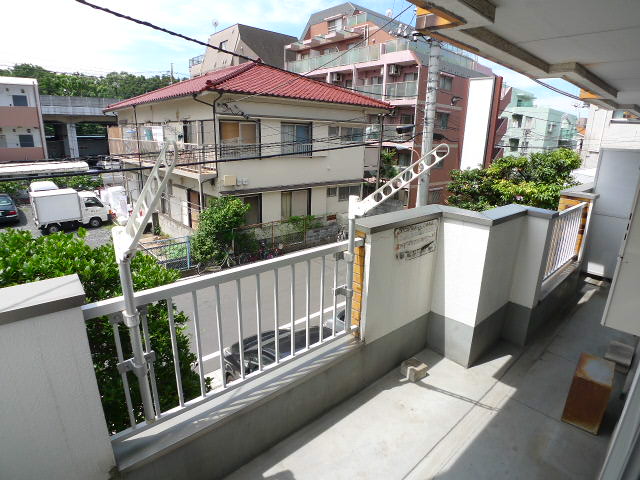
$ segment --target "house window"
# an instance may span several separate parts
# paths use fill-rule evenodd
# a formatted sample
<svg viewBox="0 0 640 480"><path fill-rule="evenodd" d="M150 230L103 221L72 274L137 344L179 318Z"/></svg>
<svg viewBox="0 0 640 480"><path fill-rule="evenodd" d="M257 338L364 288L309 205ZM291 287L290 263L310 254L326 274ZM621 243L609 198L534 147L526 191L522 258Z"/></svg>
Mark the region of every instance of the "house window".
<svg viewBox="0 0 640 480"><path fill-rule="evenodd" d="M342 131L341 139L343 143L359 143L363 141L363 128L357 127L342 127L341 131Z"/></svg>
<svg viewBox="0 0 640 480"><path fill-rule="evenodd" d="M534 119L531 117L525 117L524 124L524 128L529 128L527 129L533 128L534 123Z"/></svg>
<svg viewBox="0 0 640 480"><path fill-rule="evenodd" d="M517 128L521 128L522 126L522 115L518 114L514 114L512 117L512 121L511 126Z"/></svg>
<svg viewBox="0 0 640 480"><path fill-rule="evenodd" d="M337 194L337 187L328 187L327 189L326 196L329 197L335 197Z"/></svg>
<svg viewBox="0 0 640 480"><path fill-rule="evenodd" d="M242 200L244 204L249 205L249 209L245 215L245 225L253 225L261 223L261 196L259 193L258 195L244 196L237 197Z"/></svg>
<svg viewBox="0 0 640 480"><path fill-rule="evenodd" d="M196 131L195 122L188 121L183 123L182 141L185 143L196 143Z"/></svg>
<svg viewBox="0 0 640 480"><path fill-rule="evenodd" d="M282 153L295 153L306 156L311 156L312 152L312 146L311 141L312 137L311 132L311 124L296 124L282 123L281 128Z"/></svg>
<svg viewBox="0 0 640 480"><path fill-rule="evenodd" d="M417 81L418 77L418 73L416 72L412 72L414 73L405 73L404 76L404 80L405 82L412 81Z"/></svg>
<svg viewBox="0 0 640 480"><path fill-rule="evenodd" d="M436 204L441 202L442 200L442 190L440 189L438 190L433 190L429 192L429 199L428 203L432 204Z"/></svg>
<svg viewBox="0 0 640 480"><path fill-rule="evenodd" d="M436 128L443 129L447 129L448 127L449 118L450 114L449 113L441 112L436 112Z"/></svg>
<svg viewBox="0 0 640 480"><path fill-rule="evenodd" d="M370 76L369 83L371 85L375 85L382 84L383 82L382 76L372 76L371 78Z"/></svg>
<svg viewBox="0 0 640 480"><path fill-rule="evenodd" d="M348 201L350 195L360 196L360 185L348 185L346 186L340 186L338 189L338 201Z"/></svg>
<svg viewBox="0 0 640 480"><path fill-rule="evenodd" d="M281 192L281 215L282 219L287 219L293 216L304 216L310 214L310 191L306 189L302 190L286 191Z"/></svg>
<svg viewBox="0 0 640 480"><path fill-rule="evenodd" d="M228 41L226 40L222 41L221 41L219 45L219 48L224 49L226 50L228 43Z"/></svg>
<svg viewBox="0 0 640 480"><path fill-rule="evenodd" d="M328 129L328 135L330 139L338 139L338 138L340 135L339 131L339 127L335 126L329 126Z"/></svg>
<svg viewBox="0 0 640 480"><path fill-rule="evenodd" d="M412 114L401 114L400 119L400 123L409 125L414 123L414 115Z"/></svg>
<svg viewBox="0 0 640 480"><path fill-rule="evenodd" d="M549 123L547 129L548 133L552 133L554 129L554 125L553 123Z"/></svg>
<svg viewBox="0 0 640 480"><path fill-rule="evenodd" d="M342 17L334 19L328 21L328 32L335 32L336 30L340 30L342 27Z"/></svg>
<svg viewBox="0 0 640 480"><path fill-rule="evenodd" d="M258 139L258 123L254 122L226 121L220 121L220 143L221 155L223 158L250 157L260 155L260 147Z"/></svg>
<svg viewBox="0 0 640 480"><path fill-rule="evenodd" d="M445 75L441 75L440 78L440 89L445 90L451 90L452 88L453 78L449 76Z"/></svg>
<svg viewBox="0 0 640 480"><path fill-rule="evenodd" d="M353 85L353 81L351 80L345 80L345 87L348 88L352 88Z"/></svg>
<svg viewBox="0 0 640 480"><path fill-rule="evenodd" d="M28 106L28 100L26 95L12 95L12 100L13 106Z"/></svg>
<svg viewBox="0 0 640 480"><path fill-rule="evenodd" d="M19 143L21 148L30 147L34 147L34 142L33 135L18 135L19 139Z"/></svg>
<svg viewBox="0 0 640 480"><path fill-rule="evenodd" d="M411 157L412 153L409 151L403 150L398 153L398 165L402 167L408 167L411 163Z"/></svg>
<svg viewBox="0 0 640 480"><path fill-rule="evenodd" d="M7 146L6 135L0 135L0 148L7 148Z"/></svg>
<svg viewBox="0 0 640 480"><path fill-rule="evenodd" d="M509 141L510 150L511 152L515 152L518 151L519 145L519 139L515 138L510 138Z"/></svg>

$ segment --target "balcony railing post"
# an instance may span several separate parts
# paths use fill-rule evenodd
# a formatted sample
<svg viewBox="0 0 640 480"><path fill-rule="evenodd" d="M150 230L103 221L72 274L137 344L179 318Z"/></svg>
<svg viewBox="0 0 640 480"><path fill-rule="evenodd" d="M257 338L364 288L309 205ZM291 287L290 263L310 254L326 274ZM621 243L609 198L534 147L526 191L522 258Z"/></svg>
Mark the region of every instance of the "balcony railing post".
<svg viewBox="0 0 640 480"><path fill-rule="evenodd" d="M125 305L125 309L122 313L124 322L129 330L131 344L133 356L133 370L138 380L139 388L144 410L145 419L149 422L154 421L155 415L152 396L148 378L148 365L144 353L140 331L140 320L133 296L133 282L130 267L130 259L126 258L118 262L120 278L123 292L123 298Z"/></svg>

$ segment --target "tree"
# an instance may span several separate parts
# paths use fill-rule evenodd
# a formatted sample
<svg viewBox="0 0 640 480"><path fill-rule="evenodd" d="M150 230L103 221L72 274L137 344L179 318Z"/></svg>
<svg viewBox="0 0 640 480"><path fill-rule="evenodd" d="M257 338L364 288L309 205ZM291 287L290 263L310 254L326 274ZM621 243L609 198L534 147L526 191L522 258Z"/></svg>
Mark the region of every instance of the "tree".
<svg viewBox="0 0 640 480"><path fill-rule="evenodd" d="M570 173L581 165L579 154L569 149L559 149L550 152L534 153L527 157L508 156L496 160L486 169L455 170L451 172L451 180L448 189L451 193L448 199L450 205L471 210L482 211L499 206L516 203L553 210L557 209L560 191L575 183Z"/></svg>
<svg viewBox="0 0 640 480"><path fill-rule="evenodd" d="M59 73L50 71L40 66L29 64L17 64L7 69L0 69L0 76L10 76L36 78L38 82L40 95L78 96L120 98L128 98L148 92L168 85L172 83L171 75L166 74L147 77L124 72L112 72L103 77L87 75L80 73Z"/></svg>
<svg viewBox="0 0 640 480"><path fill-rule="evenodd" d="M390 149L383 149L380 153L380 164L381 162L380 175L381 179L388 180L398 174L401 170L398 165L397 154L394 150Z"/></svg>
<svg viewBox="0 0 640 480"><path fill-rule="evenodd" d="M79 230L78 236L62 233L35 238L27 231L9 229L0 233L0 287L4 287L77 273L84 288L87 301L92 302L121 295L118 269L112 244L92 248L83 241L84 229ZM107 317L87 321L87 332L103 406L109 430L113 433L128 428L129 422L121 377L117 369L117 358L112 327ZM167 306L164 301L149 306L148 323L152 348L156 353L155 370L161 408L165 411L178 405L173 359L168 324ZM188 317L183 312L175 312L175 319L180 366L185 400L200 396L199 377L192 369L197 357L189 351L189 340L184 331ZM136 290L146 289L175 282L180 276L175 270L169 270L161 266L150 256L138 252L131 264L134 286ZM128 377L137 422L143 420L142 405L135 375L129 372ZM125 359L132 356L127 328L120 324L119 328Z"/></svg>
<svg viewBox="0 0 640 480"><path fill-rule="evenodd" d="M209 206L201 212L197 230L192 239L192 247L195 260L199 262L211 260L221 261L232 246L236 238L235 229L243 225L246 214L250 208L250 204L245 204L242 199L229 196L211 198Z"/></svg>

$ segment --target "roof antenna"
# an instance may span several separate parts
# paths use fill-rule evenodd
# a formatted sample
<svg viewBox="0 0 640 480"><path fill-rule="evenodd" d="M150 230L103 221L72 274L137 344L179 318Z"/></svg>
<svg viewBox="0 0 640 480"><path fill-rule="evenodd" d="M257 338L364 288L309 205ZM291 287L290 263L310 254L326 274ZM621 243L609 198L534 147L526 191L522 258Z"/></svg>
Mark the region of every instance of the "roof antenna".
<svg viewBox="0 0 640 480"><path fill-rule="evenodd" d="M393 18L393 10L391 9L387 9L385 15L389 18Z"/></svg>
<svg viewBox="0 0 640 480"><path fill-rule="evenodd" d="M218 25L219 27L219 23L217 19L214 19L213 18L212 23L214 30L214 34L217 30Z"/></svg>

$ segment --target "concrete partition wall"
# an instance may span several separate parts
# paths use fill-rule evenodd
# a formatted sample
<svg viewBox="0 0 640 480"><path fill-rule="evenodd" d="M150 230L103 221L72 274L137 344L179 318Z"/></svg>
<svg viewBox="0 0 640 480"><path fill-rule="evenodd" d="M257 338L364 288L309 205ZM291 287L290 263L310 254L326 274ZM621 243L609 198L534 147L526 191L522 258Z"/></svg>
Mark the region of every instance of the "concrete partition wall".
<svg viewBox="0 0 640 480"><path fill-rule="evenodd" d="M0 386L0 478L15 479L108 479L115 463L93 367L84 320L80 308L84 301L84 291L76 274L7 288L0 289Z"/></svg>

